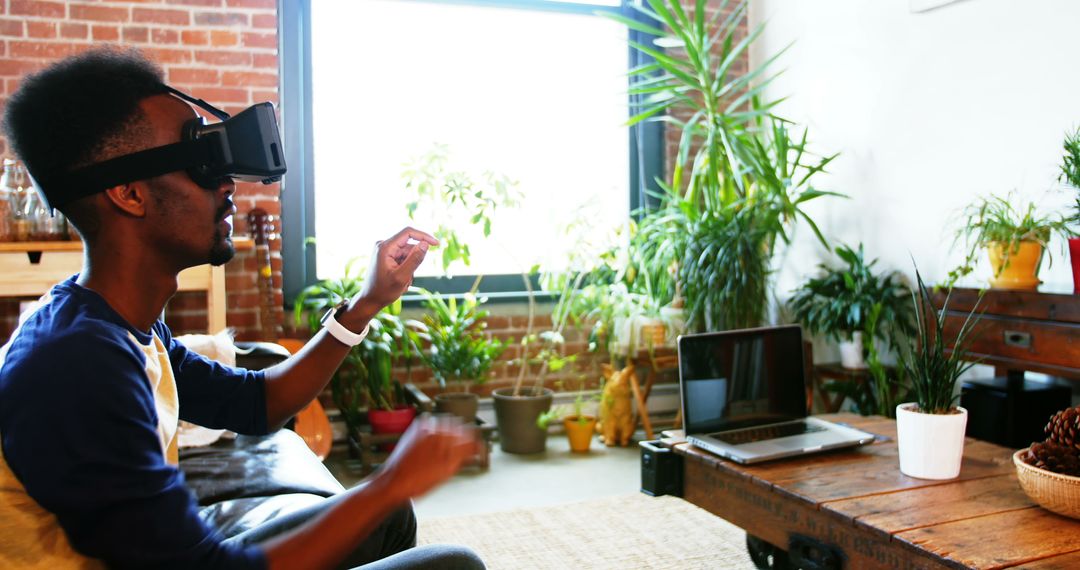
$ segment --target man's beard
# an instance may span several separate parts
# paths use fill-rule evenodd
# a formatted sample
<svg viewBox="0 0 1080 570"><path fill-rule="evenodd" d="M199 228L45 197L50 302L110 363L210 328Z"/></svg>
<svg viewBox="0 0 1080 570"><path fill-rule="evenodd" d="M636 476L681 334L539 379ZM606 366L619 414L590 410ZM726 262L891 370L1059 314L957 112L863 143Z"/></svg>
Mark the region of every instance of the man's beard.
<svg viewBox="0 0 1080 570"><path fill-rule="evenodd" d="M231 260L235 255L235 247L230 237L215 235L215 241L210 252L209 263L214 266L220 266Z"/></svg>
<svg viewBox="0 0 1080 570"><path fill-rule="evenodd" d="M209 256L209 264L216 266L220 266L231 260L235 255L235 246L230 236L222 232L219 225L215 231L214 239Z"/></svg>

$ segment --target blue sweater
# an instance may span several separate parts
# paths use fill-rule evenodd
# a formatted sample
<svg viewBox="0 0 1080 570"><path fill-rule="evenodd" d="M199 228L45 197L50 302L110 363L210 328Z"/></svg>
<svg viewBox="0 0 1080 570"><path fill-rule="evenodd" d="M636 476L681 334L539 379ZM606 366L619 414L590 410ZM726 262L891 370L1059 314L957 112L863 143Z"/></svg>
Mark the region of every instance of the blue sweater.
<svg viewBox="0 0 1080 570"><path fill-rule="evenodd" d="M159 319L148 333L131 327L97 294L76 284L73 278L56 286L43 299L44 304L24 318L0 353L0 523L0 567L26 559L29 549L61 566L87 566L99 561L117 568L265 568L266 562L261 549L222 544L222 536L203 521L175 463L176 400L180 418L203 426L256 434L267 433L264 374L219 365L191 352L172 338L170 329Z"/></svg>

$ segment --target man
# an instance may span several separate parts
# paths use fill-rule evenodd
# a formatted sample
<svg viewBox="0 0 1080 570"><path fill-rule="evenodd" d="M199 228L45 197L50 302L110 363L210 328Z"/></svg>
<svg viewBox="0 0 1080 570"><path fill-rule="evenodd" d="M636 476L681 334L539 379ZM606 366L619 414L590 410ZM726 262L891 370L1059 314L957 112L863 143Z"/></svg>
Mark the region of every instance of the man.
<svg viewBox="0 0 1080 570"><path fill-rule="evenodd" d="M124 156L179 143L197 112L163 85L160 70L136 53L104 49L72 57L27 78L9 101L3 121L9 140L49 199L78 228L86 249L81 273L53 288L36 310L25 315L0 356L0 566L204 568L329 568L342 563L374 563L373 568L441 567L482 568L482 564L469 550L452 547L416 548L410 500L450 477L475 450L475 435L460 425L422 418L406 435L381 470L366 483L332 499L308 520L291 520L226 541L201 520L176 466L177 419L247 433L265 433L280 426L319 393L372 317L404 292L435 238L409 227L377 246L364 291L332 315L336 330L319 332L297 356L262 372L226 368L195 355L176 342L159 316L177 288L177 274L189 266L226 263L235 254L231 239L234 184L229 175L197 183L187 168L71 193L57 181L65 175Z"/></svg>

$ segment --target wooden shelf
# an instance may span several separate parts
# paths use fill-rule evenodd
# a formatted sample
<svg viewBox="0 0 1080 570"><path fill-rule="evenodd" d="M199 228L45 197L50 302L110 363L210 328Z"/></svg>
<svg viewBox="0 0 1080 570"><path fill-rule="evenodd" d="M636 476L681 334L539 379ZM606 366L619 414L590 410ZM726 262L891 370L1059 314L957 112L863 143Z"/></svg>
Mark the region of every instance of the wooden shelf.
<svg viewBox="0 0 1080 570"><path fill-rule="evenodd" d="M0 252L34 252L57 251L82 251L82 241L29 241L27 242L0 242ZM252 238L247 236L234 236L233 241L234 247L239 251L249 250L254 247L254 242Z"/></svg>
<svg viewBox="0 0 1080 570"><path fill-rule="evenodd" d="M79 271L82 265L82 241L45 241L41 242L10 242L0 243L0 297L36 297L45 293L55 284ZM226 325L225 275L223 266L202 265L184 270L179 274L178 291L206 291L207 297L208 331L212 334L223 330ZM250 250L255 246L250 236L233 237L233 243L237 250Z"/></svg>

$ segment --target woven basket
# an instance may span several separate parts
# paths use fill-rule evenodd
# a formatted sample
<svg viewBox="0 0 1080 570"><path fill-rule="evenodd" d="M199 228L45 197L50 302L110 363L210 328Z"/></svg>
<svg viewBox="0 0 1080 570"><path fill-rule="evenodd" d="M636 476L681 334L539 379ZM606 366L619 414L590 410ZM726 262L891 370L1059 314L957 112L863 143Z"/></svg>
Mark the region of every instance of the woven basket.
<svg viewBox="0 0 1080 570"><path fill-rule="evenodd" d="M1018 451L1013 455L1013 461L1017 469L1017 475L1021 487L1030 498L1044 508L1059 514L1074 518L1080 518L1080 477L1059 474L1033 466L1025 462L1022 457L1029 450L1025 448Z"/></svg>

